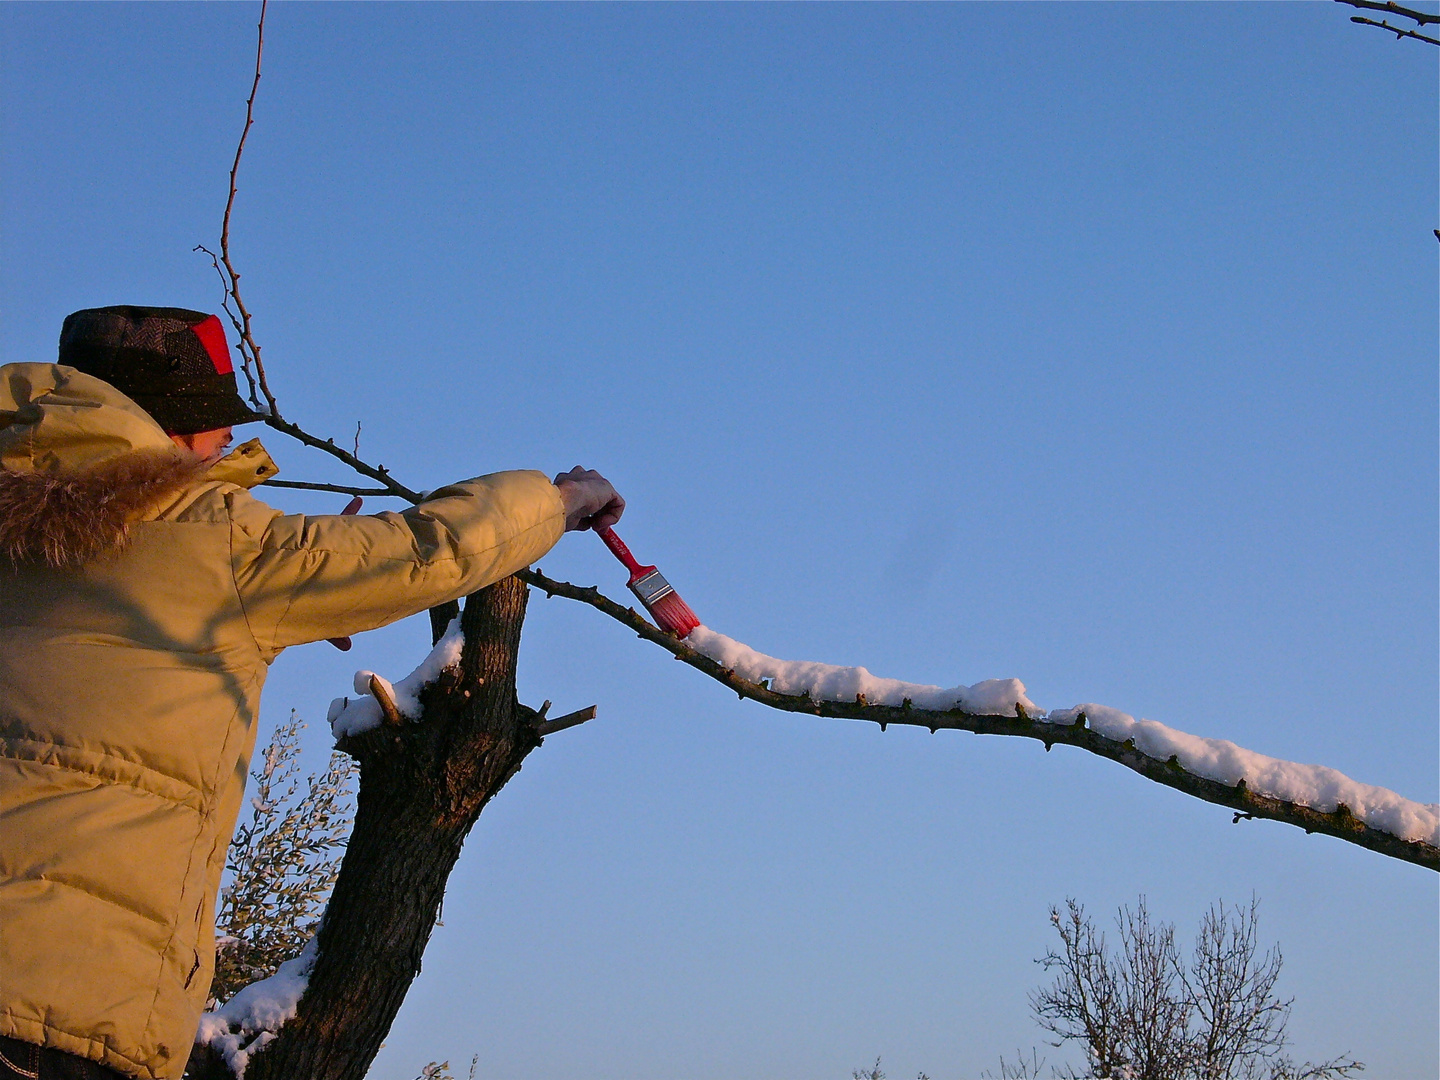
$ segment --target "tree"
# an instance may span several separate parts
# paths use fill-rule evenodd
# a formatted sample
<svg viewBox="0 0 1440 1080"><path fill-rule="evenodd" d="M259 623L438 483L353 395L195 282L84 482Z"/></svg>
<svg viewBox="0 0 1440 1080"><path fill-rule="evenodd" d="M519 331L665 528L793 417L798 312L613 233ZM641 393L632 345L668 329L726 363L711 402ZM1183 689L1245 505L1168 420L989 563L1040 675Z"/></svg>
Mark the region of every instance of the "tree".
<svg viewBox="0 0 1440 1080"><path fill-rule="evenodd" d="M1031 1005L1037 1021L1061 1041L1081 1043L1087 1057L1084 1071L1063 1074L1075 1080L1121 1077L1139 1080L1334 1080L1362 1072L1363 1064L1342 1056L1320 1064L1295 1064L1283 1054L1292 999L1281 999L1274 992L1283 961L1278 945L1257 957L1258 900L1243 908L1216 903L1203 916L1189 963L1181 958L1172 924L1152 922L1143 895L1133 910L1122 906L1116 919L1121 944L1118 951L1108 948L1105 936L1075 900L1067 899L1065 913L1053 907L1049 916L1061 940L1060 951L1050 951L1037 962L1057 974L1053 983L1031 994Z"/></svg>
<svg viewBox="0 0 1440 1080"><path fill-rule="evenodd" d="M1234 820L1267 817L1345 840L1399 858L1440 869L1440 849L1426 840L1406 839L1372 825L1341 802L1331 810L1299 802L1188 770L1177 756L1148 754L1133 738L1114 738L1090 724L1083 709L1066 724L1029 716L1021 706L1004 712L916 707L910 700L885 704L782 692L760 678L748 678L656 628L635 612L601 595L530 570L509 578L431 616L435 639L458 612L464 641L460 660L423 689L417 723L401 715L382 684L372 679L369 688L387 722L378 728L342 738L336 746L358 763L360 784L355 824L318 937L307 988L291 1021L248 1066L250 1076L362 1077L415 977L460 848L482 810L547 736L593 715L593 708L548 721L545 705L531 709L516 700L514 672L529 586L588 604L741 695L774 708L830 717L970 731L1076 746L1118 762L1151 780L1235 810ZM244 373L270 427L342 461L378 487L278 482L282 486L420 501L420 494L368 461L286 419L270 388L228 245L238 172L261 74L265 6L262 2L255 68L243 132L234 159L218 254L211 255L225 288L225 307L240 338ZM225 1066L200 1054L193 1075L224 1075Z"/></svg>

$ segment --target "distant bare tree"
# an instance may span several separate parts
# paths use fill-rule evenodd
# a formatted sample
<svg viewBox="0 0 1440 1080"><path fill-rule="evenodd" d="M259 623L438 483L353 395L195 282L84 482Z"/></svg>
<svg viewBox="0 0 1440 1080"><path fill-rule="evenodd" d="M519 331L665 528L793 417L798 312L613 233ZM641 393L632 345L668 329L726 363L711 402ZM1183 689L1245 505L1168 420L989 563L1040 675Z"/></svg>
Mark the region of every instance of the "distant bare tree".
<svg viewBox="0 0 1440 1080"><path fill-rule="evenodd" d="M1023 1053L1017 1051L1017 1060L1013 1065L1006 1062L1003 1054L999 1060L999 1073L995 1074L987 1070L980 1074L982 1080L1039 1080L1045 1059L1039 1057L1038 1051L1032 1048L1031 1055L1027 1061Z"/></svg>
<svg viewBox="0 0 1440 1080"><path fill-rule="evenodd" d="M864 1068L859 1068L852 1070L852 1080L887 1080L887 1075L881 1068L881 1059L878 1055L872 1067ZM932 1080L926 1073L920 1072L917 1076L917 1080Z"/></svg>
<svg viewBox="0 0 1440 1080"><path fill-rule="evenodd" d="M414 1080L458 1080L451 1071L449 1061L443 1062L431 1062L425 1066ZM478 1054L472 1058L468 1074L468 1080L475 1080L475 1076L478 1065Z"/></svg>
<svg viewBox="0 0 1440 1080"><path fill-rule="evenodd" d="M1121 941L1118 955L1108 949L1104 935L1075 900L1067 900L1065 914L1052 907L1051 918L1062 945L1037 962L1058 973L1053 984L1030 995L1037 1021L1064 1042L1080 1042L1086 1050L1086 1070L1056 1073L1071 1080L1124 1077L1128 1080L1340 1080L1363 1071L1363 1063L1342 1057L1317 1065L1309 1062L1297 1066L1283 1054L1291 1000L1278 999L1274 991L1283 961L1277 945L1257 958L1258 900L1243 908L1216 903L1204 916L1189 965L1181 960L1172 925L1152 922L1143 896L1133 911L1124 906L1116 916Z"/></svg>

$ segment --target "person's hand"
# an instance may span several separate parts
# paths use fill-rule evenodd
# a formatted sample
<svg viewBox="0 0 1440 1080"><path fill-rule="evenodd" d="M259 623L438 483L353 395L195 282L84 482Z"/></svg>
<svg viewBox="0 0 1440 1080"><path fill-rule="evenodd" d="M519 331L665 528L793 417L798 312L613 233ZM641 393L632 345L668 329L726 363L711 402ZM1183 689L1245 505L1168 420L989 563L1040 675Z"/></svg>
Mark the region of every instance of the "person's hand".
<svg viewBox="0 0 1440 1080"><path fill-rule="evenodd" d="M559 491L565 508L565 530L571 531L610 526L619 520L625 508L625 501L607 480L597 472L577 466L568 472L556 475L553 482Z"/></svg>

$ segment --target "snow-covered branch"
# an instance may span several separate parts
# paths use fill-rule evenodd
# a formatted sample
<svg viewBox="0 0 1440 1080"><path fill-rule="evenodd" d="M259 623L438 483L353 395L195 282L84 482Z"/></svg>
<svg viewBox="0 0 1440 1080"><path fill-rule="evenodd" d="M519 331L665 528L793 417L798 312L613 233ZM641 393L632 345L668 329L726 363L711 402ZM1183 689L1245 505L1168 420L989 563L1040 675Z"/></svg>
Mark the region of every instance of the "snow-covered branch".
<svg viewBox="0 0 1440 1080"><path fill-rule="evenodd" d="M775 659L702 626L683 642L660 630L630 609L594 590L554 580L533 568L518 575L544 592L588 603L740 695L780 710L820 716L873 721L883 730L891 723L1032 738L1046 745L1072 745L1115 761L1156 782L1236 811L1234 819L1268 818L1345 840L1380 853L1440 871L1440 806L1415 802L1383 788L1359 783L1332 769L1274 759L1225 741L1194 736L1093 703L1047 713L1032 704L1019 680L995 680L947 689L878 678L863 669Z"/></svg>

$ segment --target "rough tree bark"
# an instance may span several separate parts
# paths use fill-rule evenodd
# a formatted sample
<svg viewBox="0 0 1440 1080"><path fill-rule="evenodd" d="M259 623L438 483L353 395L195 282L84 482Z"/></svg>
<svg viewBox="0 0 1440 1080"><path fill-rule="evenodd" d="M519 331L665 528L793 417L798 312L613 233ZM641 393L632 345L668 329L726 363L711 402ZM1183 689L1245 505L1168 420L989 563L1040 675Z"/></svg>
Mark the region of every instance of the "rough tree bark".
<svg viewBox="0 0 1440 1080"><path fill-rule="evenodd" d="M520 768L523 759L542 742L541 714L518 703L515 688L516 659L529 589L513 576L468 597L462 615L465 643L460 664L423 692L423 719L400 726L386 725L337 744L359 763L360 781L354 827L319 935L317 960L295 1018L247 1065L246 1080L362 1080L421 966L423 953L439 913L447 881L466 837L486 804ZM231 1075L214 1055L197 1056L188 1075L210 1080Z"/></svg>

